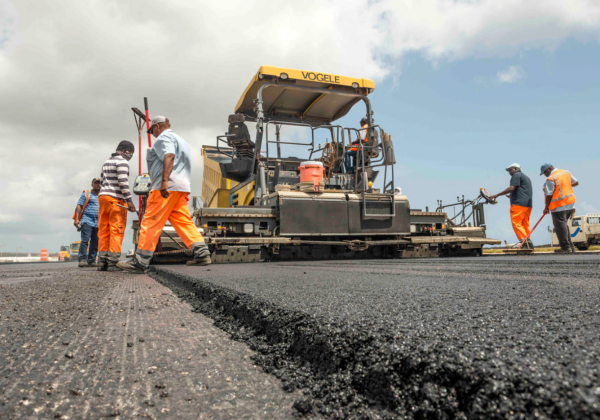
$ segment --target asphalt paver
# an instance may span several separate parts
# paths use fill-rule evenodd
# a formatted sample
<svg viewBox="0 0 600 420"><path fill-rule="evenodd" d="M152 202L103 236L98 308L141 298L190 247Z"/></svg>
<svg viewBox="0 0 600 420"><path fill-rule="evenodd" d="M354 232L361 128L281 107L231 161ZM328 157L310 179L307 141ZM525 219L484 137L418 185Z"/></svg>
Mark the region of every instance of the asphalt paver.
<svg viewBox="0 0 600 420"><path fill-rule="evenodd" d="M79 269L72 263L58 264L17 264L0 266L0 419L40 418L80 419L91 418L173 418L218 419L242 418L255 419L287 419L297 412L291 407L300 395L283 390L281 380L264 372L252 359L255 353L244 344L231 340L225 332L215 327L211 319L192 312L191 306L175 296L173 292L148 276L98 272L91 269Z"/></svg>
<svg viewBox="0 0 600 420"><path fill-rule="evenodd" d="M215 319L215 324L258 351L253 360L283 381L287 390L303 389L303 395L293 404L298 414L319 413L331 418L502 419L600 419L600 255L549 256L485 258L332 261L213 265L206 267L156 266L153 276L190 302L195 309Z"/></svg>

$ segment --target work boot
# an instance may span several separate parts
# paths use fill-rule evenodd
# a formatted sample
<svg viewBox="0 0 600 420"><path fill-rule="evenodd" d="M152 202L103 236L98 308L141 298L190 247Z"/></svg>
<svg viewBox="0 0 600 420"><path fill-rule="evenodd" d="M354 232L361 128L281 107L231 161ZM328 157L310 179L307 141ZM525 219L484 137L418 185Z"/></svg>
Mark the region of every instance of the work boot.
<svg viewBox="0 0 600 420"><path fill-rule="evenodd" d="M97 263L94 261L90 261L89 263L88 261L88 266L91 267L99 267L98 263Z"/></svg>
<svg viewBox="0 0 600 420"><path fill-rule="evenodd" d="M207 245L202 241L194 250L194 260L186 263L187 266L203 266L211 264L211 255Z"/></svg>
<svg viewBox="0 0 600 420"><path fill-rule="evenodd" d="M526 243L525 241L525 246L529 249L534 250L534 246L531 239L527 239Z"/></svg>
<svg viewBox="0 0 600 420"><path fill-rule="evenodd" d="M117 263L117 267L121 269L130 273L137 274L145 274L146 270L147 269L138 262L139 261L136 261L132 262L119 262Z"/></svg>
<svg viewBox="0 0 600 420"><path fill-rule="evenodd" d="M563 248L554 250L555 253L562 254L572 254L572 250L570 248L568 249L561 249Z"/></svg>
<svg viewBox="0 0 600 420"><path fill-rule="evenodd" d="M210 265L212 261L211 262L211 257L209 254L208 256L201 258L194 258L194 260L186 262L186 266L201 266Z"/></svg>
<svg viewBox="0 0 600 420"><path fill-rule="evenodd" d="M78 266L79 268L88 267L88 263L86 261L82 260L80 262L79 260Z"/></svg>

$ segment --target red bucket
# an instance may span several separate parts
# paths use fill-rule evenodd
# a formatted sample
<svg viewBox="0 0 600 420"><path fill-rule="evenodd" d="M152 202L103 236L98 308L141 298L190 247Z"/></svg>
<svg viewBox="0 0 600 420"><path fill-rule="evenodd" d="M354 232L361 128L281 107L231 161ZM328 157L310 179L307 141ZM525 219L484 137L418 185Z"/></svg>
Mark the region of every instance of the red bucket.
<svg viewBox="0 0 600 420"><path fill-rule="evenodd" d="M323 181L324 175L324 168L322 162L311 161L301 162L301 166L299 166L300 174L300 182L313 181L317 184Z"/></svg>

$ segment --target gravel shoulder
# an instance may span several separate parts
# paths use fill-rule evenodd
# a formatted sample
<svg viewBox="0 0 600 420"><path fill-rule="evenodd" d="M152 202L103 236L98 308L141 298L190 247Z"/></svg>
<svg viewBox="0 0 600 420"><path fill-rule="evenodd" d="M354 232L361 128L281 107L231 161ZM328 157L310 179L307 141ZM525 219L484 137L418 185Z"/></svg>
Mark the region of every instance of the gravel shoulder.
<svg viewBox="0 0 600 420"><path fill-rule="evenodd" d="M215 324L258 351L254 361L283 380L287 390L303 389L305 394L294 403L298 413L316 413L339 418L537 418L545 419L600 418L600 336L600 255L552 256L530 257L472 258L421 260L335 261L216 265L206 268L159 266L153 276L193 304L195 310L213 317Z"/></svg>
<svg viewBox="0 0 600 420"><path fill-rule="evenodd" d="M254 354L246 345L232 340L208 318L192 312L190 305L180 300L168 289L147 276L106 273L76 268L73 263L0 266L0 419L35 418L177 418L227 419L232 418L278 419L291 418L295 410L291 407L300 394L286 392L277 378L266 373L252 361Z"/></svg>

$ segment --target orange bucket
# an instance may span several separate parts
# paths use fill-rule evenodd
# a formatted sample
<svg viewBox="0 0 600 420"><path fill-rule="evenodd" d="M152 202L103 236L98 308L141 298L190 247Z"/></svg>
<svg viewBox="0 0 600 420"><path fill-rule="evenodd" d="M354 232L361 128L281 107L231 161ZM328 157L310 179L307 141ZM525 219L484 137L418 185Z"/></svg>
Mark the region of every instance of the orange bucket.
<svg viewBox="0 0 600 420"><path fill-rule="evenodd" d="M300 174L300 182L313 181L317 184L323 181L324 175L324 168L322 162L307 161L301 163L301 166L299 166Z"/></svg>

